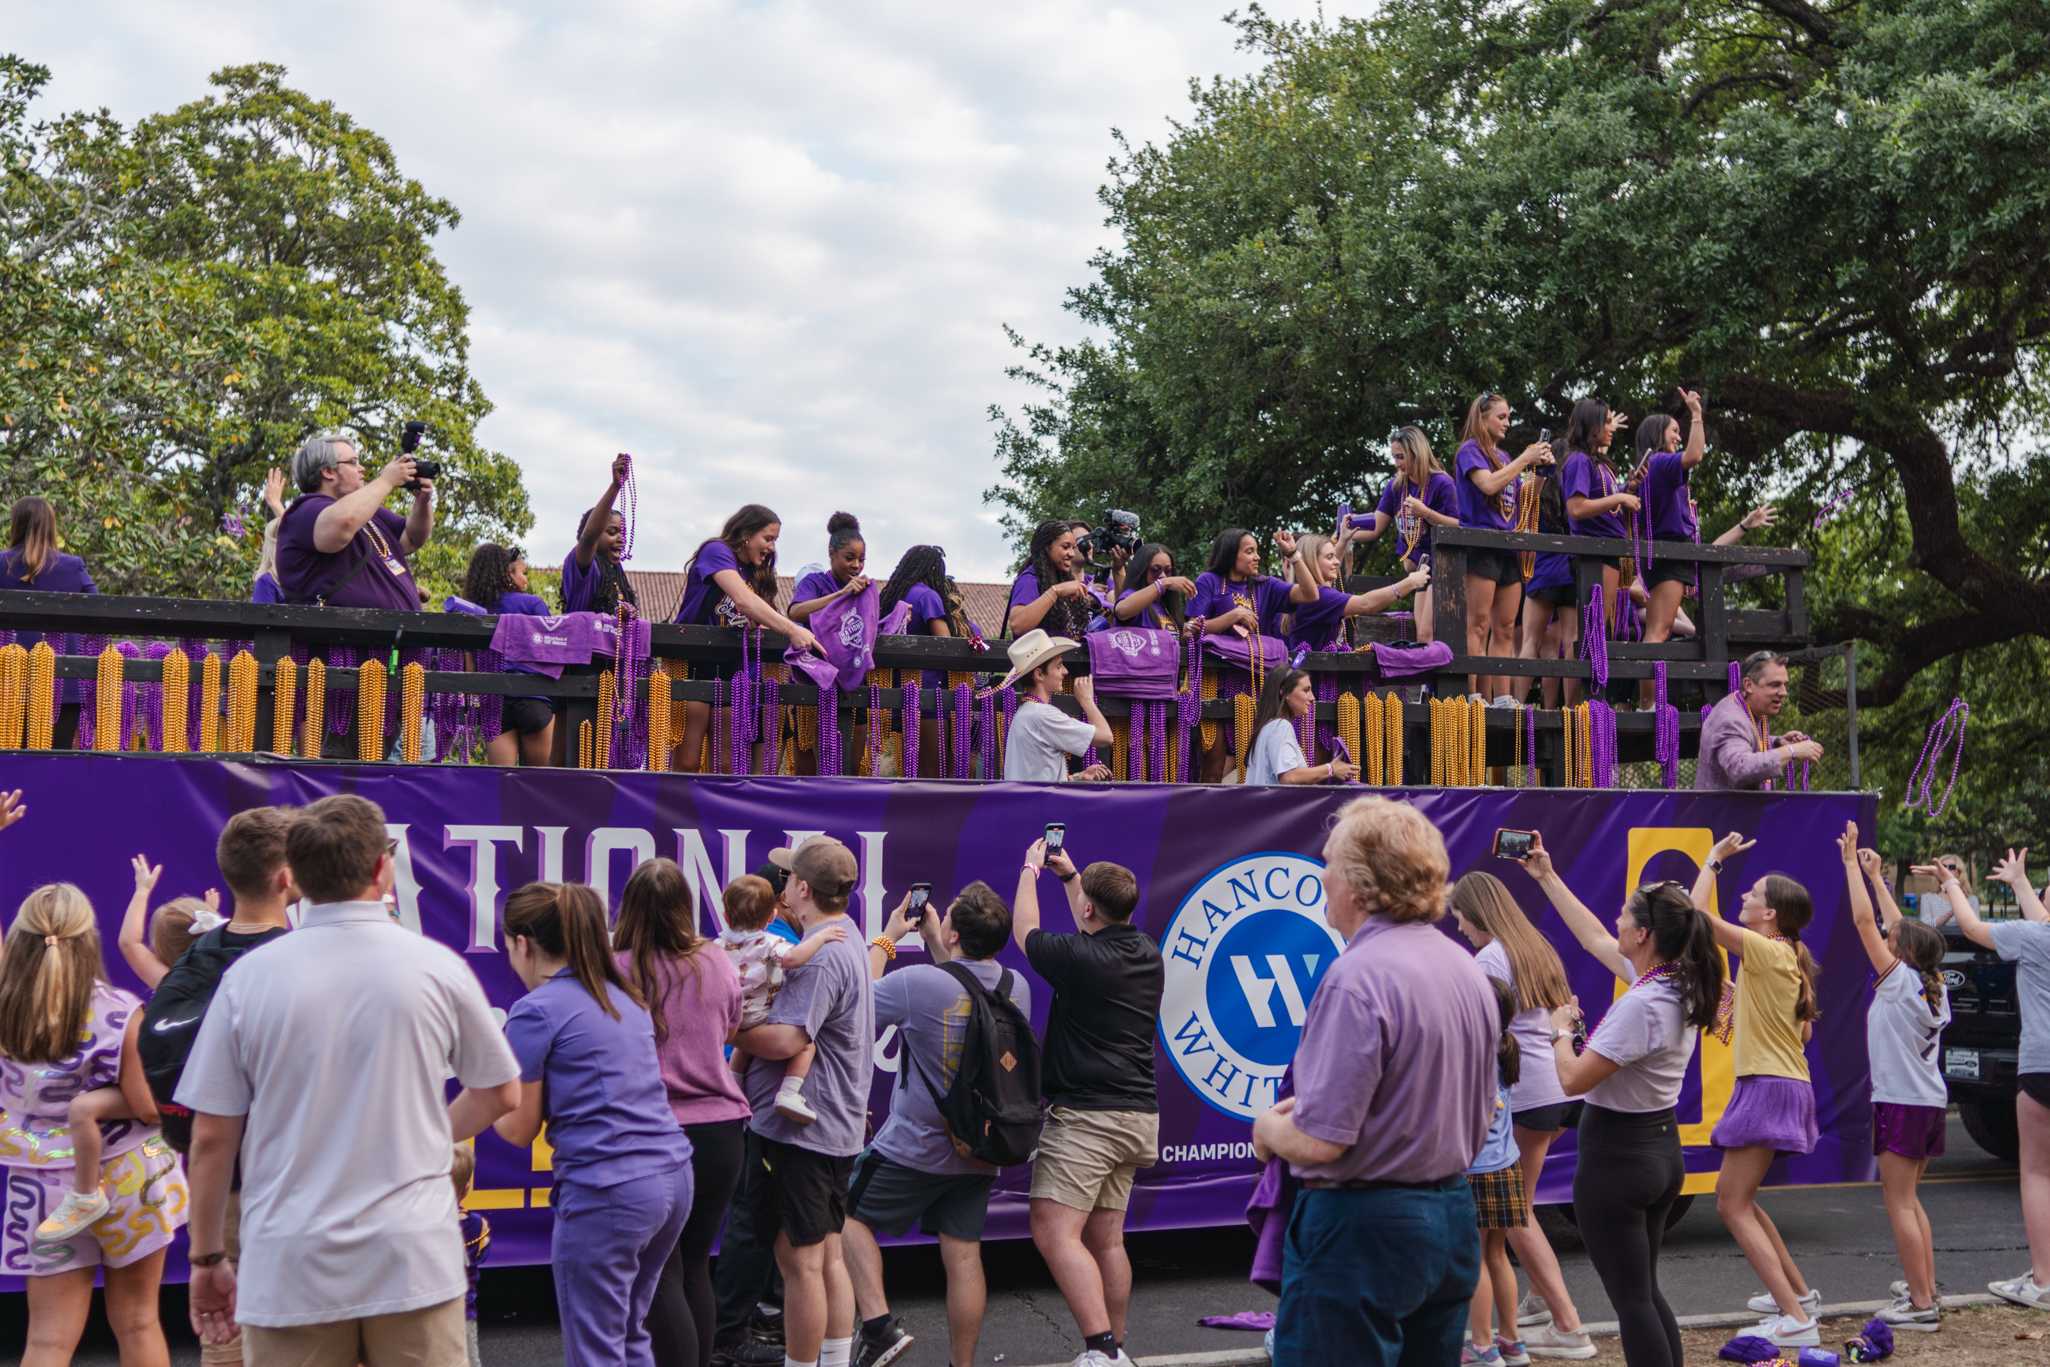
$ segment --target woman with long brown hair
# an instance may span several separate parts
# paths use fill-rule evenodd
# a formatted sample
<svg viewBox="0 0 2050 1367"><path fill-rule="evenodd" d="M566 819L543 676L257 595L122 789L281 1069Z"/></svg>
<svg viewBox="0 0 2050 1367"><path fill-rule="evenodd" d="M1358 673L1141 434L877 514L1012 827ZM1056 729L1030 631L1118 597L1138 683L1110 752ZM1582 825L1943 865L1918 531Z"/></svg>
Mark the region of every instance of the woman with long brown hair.
<svg viewBox="0 0 2050 1367"><path fill-rule="evenodd" d="M1514 459L1505 459L1499 444L1506 438L1512 416L1507 399L1496 393L1482 393L1471 404L1461 428L1461 444L1455 456L1455 482L1458 487L1461 526L1508 533L1527 520L1523 475L1532 468L1553 465L1552 448L1545 442L1533 443ZM1476 657L1517 655L1516 623L1522 596L1522 574L1517 553L1469 548L1465 576L1467 655ZM1511 706L1515 701L1513 676L1474 675L1469 677L1474 699Z"/></svg>
<svg viewBox="0 0 2050 1367"><path fill-rule="evenodd" d="M59 537L54 506L47 500L34 495L18 499L11 509L8 547L0 552L0 590L28 590L46 592L97 593L97 588L81 558L59 550ZM15 639L27 649L44 639L40 633L20 632Z"/></svg>
<svg viewBox="0 0 2050 1367"><path fill-rule="evenodd" d="M1560 472L1559 482L1572 535L1622 540L1627 536L1625 517L1633 517L1640 511L1640 498L1623 487L1606 456L1617 429L1626 418L1595 397L1577 400L1569 417L1566 435L1568 453ZM1621 556L1591 556L1600 567L1600 584L1603 590L1604 634L1618 618ZM1578 680L1566 680L1567 703L1576 702L1582 692Z"/></svg>
<svg viewBox="0 0 2050 1367"><path fill-rule="evenodd" d="M741 1020L741 985L735 968L718 943L699 934L695 897L688 879L673 860L658 857L636 868L621 895L614 940L618 969L645 1000L654 1026L657 1056L671 1111L690 1142L694 1192L691 1210L658 1285L647 1323L657 1362L702 1367L710 1361L717 1320L710 1270L710 1254L741 1174L748 1105L722 1052Z"/></svg>
<svg viewBox="0 0 2050 1367"><path fill-rule="evenodd" d="M1373 541L1393 526L1398 560L1406 573L1428 564L1434 527L1459 525L1459 493L1454 481L1435 459L1428 437L1420 427L1407 425L1392 429L1389 435L1390 453L1397 472L1386 485L1365 529L1339 528L1340 552L1351 540ZM1432 593L1427 583L1417 596L1413 627L1414 639L1425 644L1434 640L1434 613Z"/></svg>
<svg viewBox="0 0 2050 1367"><path fill-rule="evenodd" d="M1562 1132L1577 1123L1581 1108L1562 1088L1550 1046L1551 1012L1573 1000L1562 962L1550 943L1532 926L1504 884L1492 874L1476 871L1463 875L1452 887L1450 907L1460 934L1477 948L1476 963L1492 978L1507 985L1516 997L1516 1013L1509 1027L1523 1061L1508 1096L1526 1206L1534 1208L1547 1152ZM1530 1322L1524 1345L1543 1356L1585 1358L1595 1352L1566 1287L1554 1252L1535 1218L1508 1232L1508 1243L1532 1282L1533 1294L1519 1309L1518 1323Z"/></svg>
<svg viewBox="0 0 2050 1367"><path fill-rule="evenodd" d="M692 1207L691 1144L668 1106L656 1053L653 1025L637 991L620 972L607 939L605 904L587 885L536 882L518 888L506 900L503 918L506 961L530 991L508 1011L504 1032L520 1065L522 1102L492 1125L498 1136L521 1149L532 1144L546 1126L553 1153L551 1258L567 1361L650 1364L654 1361L647 1323L656 1288Z"/></svg>

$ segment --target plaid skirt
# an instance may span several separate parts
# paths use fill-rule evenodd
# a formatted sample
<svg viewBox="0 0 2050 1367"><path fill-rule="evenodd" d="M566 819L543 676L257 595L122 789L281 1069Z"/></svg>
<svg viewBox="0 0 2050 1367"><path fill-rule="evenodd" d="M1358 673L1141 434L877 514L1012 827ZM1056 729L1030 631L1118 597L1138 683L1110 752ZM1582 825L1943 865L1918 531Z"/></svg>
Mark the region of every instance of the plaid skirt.
<svg viewBox="0 0 2050 1367"><path fill-rule="evenodd" d="M1527 1223L1529 1212L1522 1172L1519 1165L1513 1165L1488 1173L1468 1174L1467 1178L1476 1211L1477 1226L1482 1229L1518 1229Z"/></svg>

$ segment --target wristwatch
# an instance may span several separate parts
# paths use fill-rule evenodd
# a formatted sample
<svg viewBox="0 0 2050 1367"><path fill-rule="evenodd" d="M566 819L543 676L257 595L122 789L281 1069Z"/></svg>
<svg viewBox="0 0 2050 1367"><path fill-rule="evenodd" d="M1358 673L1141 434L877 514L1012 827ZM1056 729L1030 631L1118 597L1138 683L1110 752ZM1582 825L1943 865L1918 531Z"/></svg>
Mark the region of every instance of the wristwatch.
<svg viewBox="0 0 2050 1367"><path fill-rule="evenodd" d="M1719 874L1725 868L1722 859L1712 858L1708 862L1708 867L1711 871Z"/></svg>
<svg viewBox="0 0 2050 1367"><path fill-rule="evenodd" d="M228 1258L224 1250L211 1253L189 1255L187 1259L189 1266L196 1268L212 1267L224 1263Z"/></svg>

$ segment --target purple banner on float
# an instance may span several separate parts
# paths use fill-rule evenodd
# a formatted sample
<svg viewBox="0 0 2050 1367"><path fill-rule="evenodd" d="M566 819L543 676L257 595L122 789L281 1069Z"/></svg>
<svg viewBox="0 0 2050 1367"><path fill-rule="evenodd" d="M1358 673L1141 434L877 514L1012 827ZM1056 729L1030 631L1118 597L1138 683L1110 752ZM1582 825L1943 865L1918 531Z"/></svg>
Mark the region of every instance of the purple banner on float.
<svg viewBox="0 0 2050 1367"><path fill-rule="evenodd" d="M657 854L677 859L698 893L703 929L717 931L718 888L764 861L770 849L822 832L846 841L861 865L852 914L870 936L911 881L931 880L938 899L979 878L1010 899L1024 849L1048 821L1065 821L1075 862L1107 859L1132 867L1143 889L1137 924L1160 942L1169 968L1157 1044L1162 1162L1139 1176L1129 1220L1135 1230L1236 1224L1254 1180L1249 1119L1268 1103L1294 1049L1306 1005L1338 946L1324 922L1321 846L1330 818L1348 798L1373 790L1417 804L1445 835L1454 875L1479 867L1498 873L1560 955L1592 1018L1620 989L1575 943L1528 878L1490 853L1497 828L1538 829L1568 885L1605 921L1640 880L1692 877L1717 834L1739 829L1760 842L1736 872L1745 880L1779 870L1808 885L1818 910L1805 940L1822 965L1822 1012L1809 1052L1821 1138L1814 1154L1777 1163L1770 1181L1800 1183L1870 1180L1869 1095L1863 1024L1869 969L1845 910L1835 838L1849 818L1869 830L1876 814L1871 796L1475 789L1245 788L1126 784L1061 787L840 779L712 778L554 770L241 763L198 758L10 755L5 785L26 790L31 819L0 841L0 907L10 911L34 885L58 879L79 883L99 910L113 981L138 988L112 947L138 850L164 864L163 898L215 886L214 838L233 811L350 791L380 803L399 845L398 911L407 925L465 952L495 1005L508 1007L522 992L501 953L499 915L505 893L531 879L590 881L612 905L633 866ZM549 1231L547 1150L517 1149L488 1134L480 1138L474 1204L493 1221L493 1263L546 1261ZM1706 1139L1734 1084L1729 1048L1705 1042L1679 1106L1692 1190L1709 1190L1718 1159ZM1028 1170L1019 1167L1001 1178L989 1221L991 1237L1023 1236ZM1570 1133L1553 1148L1540 1196L1568 1200L1575 1153ZM894 1032L878 1040L871 1118L883 1116L899 1052ZM1056 883L1040 889L1047 927L1070 928ZM1034 999L1042 1028L1048 993Z"/></svg>

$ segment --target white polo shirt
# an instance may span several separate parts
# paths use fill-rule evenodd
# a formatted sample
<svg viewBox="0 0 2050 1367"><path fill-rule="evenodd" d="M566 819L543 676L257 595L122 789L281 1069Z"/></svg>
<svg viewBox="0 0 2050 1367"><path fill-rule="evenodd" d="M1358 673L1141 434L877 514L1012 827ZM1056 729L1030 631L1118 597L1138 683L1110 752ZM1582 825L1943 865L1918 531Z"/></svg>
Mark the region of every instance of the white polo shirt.
<svg viewBox="0 0 2050 1367"><path fill-rule="evenodd" d="M1056 707L1030 698L1020 702L1007 731L1003 779L1010 781L1063 782L1069 778L1064 756L1082 756L1095 741L1095 729L1089 721L1071 717Z"/></svg>
<svg viewBox="0 0 2050 1367"><path fill-rule="evenodd" d="M244 1115L238 1321L263 1328L328 1323L425 1308L465 1294L465 1264L450 1173L452 1148L443 1084L452 1073L465 1087L491 1088L519 1078L519 1068L473 973L456 953L395 923L382 903L307 906L297 930L243 956L223 976L176 1092L178 1103L214 1115Z"/></svg>

